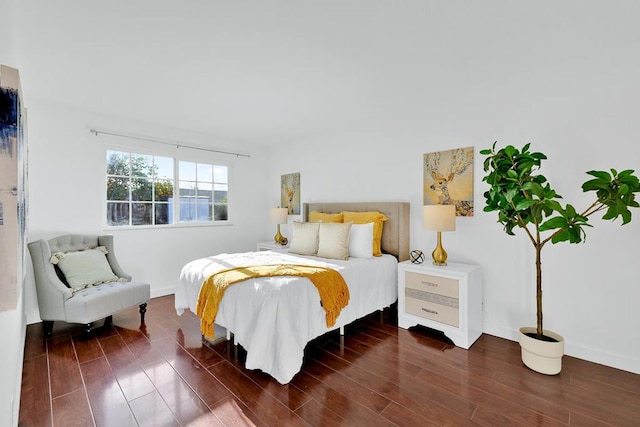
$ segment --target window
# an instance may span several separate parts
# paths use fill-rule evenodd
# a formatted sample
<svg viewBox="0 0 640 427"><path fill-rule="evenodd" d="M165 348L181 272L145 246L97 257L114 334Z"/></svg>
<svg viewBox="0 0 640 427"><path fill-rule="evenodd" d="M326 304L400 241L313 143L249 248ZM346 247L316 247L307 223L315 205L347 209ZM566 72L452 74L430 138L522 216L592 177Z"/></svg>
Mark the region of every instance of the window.
<svg viewBox="0 0 640 427"><path fill-rule="evenodd" d="M180 222L227 220L227 195L228 191L227 172L227 167L201 163L179 161L179 191L180 203L179 216Z"/></svg>
<svg viewBox="0 0 640 427"><path fill-rule="evenodd" d="M106 207L107 226L166 225L180 223L198 223L228 220L228 167L214 164L183 161L168 157L107 150Z"/></svg>

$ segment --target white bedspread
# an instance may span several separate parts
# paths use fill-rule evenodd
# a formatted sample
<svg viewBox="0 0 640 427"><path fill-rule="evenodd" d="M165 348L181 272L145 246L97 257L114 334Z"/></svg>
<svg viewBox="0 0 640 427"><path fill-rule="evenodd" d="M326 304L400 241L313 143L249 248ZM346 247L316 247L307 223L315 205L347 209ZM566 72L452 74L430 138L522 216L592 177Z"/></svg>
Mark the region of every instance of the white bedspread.
<svg viewBox="0 0 640 427"><path fill-rule="evenodd" d="M233 332L236 340L247 352L246 369L259 369L269 374L282 384L288 383L302 366L304 348L309 341L332 329L336 329L370 313L388 306L397 300L397 260L388 254L370 259L352 258L345 261L285 254L268 251L232 254L222 254L192 261L183 267L175 294L175 308L180 315L187 307L194 312L201 284L211 274L222 269L255 264L296 264L317 265L336 269L343 275L350 292L350 303L343 309L333 328L327 328L324 311L320 304L318 291L309 279L298 277L272 277L247 280L230 286L221 301L215 323Z"/></svg>

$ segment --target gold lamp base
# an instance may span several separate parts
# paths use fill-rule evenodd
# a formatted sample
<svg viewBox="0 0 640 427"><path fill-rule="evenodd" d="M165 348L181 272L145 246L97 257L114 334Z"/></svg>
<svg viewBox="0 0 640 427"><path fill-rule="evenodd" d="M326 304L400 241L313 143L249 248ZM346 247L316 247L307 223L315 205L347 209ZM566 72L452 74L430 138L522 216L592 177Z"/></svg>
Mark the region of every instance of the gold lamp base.
<svg viewBox="0 0 640 427"><path fill-rule="evenodd" d="M446 266L447 264L446 260L448 255L444 248L442 247L441 240L441 233L439 230L437 233L437 245L433 252L432 251L433 264L439 266Z"/></svg>
<svg viewBox="0 0 640 427"><path fill-rule="evenodd" d="M279 245L286 246L288 242L288 239L281 234L280 229L280 224L278 224L277 227L277 232L275 236L274 237L274 242Z"/></svg>

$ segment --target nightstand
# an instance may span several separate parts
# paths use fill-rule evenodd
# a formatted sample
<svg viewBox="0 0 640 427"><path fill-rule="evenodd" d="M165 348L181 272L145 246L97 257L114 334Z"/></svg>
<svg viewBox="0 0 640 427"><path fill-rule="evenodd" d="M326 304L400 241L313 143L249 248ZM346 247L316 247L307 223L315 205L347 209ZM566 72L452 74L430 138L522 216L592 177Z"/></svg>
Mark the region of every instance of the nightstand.
<svg viewBox="0 0 640 427"><path fill-rule="evenodd" d="M257 244L257 250L260 251L269 250L282 253L288 253L288 249L289 247L288 245L284 246L277 244L274 242L261 242Z"/></svg>
<svg viewBox="0 0 640 427"><path fill-rule="evenodd" d="M409 261L399 262L398 277L398 325L406 329L419 324L442 332L458 346L467 349L482 335L483 320L482 303L482 279L480 266L449 262L447 266L435 266L428 260L423 264L414 264Z"/></svg>

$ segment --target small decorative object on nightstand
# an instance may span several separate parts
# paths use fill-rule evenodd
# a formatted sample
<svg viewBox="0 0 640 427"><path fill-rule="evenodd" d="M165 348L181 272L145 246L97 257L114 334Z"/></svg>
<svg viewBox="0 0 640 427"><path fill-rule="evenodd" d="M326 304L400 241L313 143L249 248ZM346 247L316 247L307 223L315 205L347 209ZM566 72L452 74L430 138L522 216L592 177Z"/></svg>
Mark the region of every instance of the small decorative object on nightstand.
<svg viewBox="0 0 640 427"><path fill-rule="evenodd" d="M482 280L480 266L449 262L447 266L437 266L426 264L417 265L405 260L399 264L398 275L398 326L407 329L418 324L441 331L458 346L467 349L482 335L483 320L482 303Z"/></svg>
<svg viewBox="0 0 640 427"><path fill-rule="evenodd" d="M288 245L282 246L284 245L277 244L274 242L261 242L257 244L257 250L260 251L270 250L276 252L284 253L288 253L289 247Z"/></svg>
<svg viewBox="0 0 640 427"><path fill-rule="evenodd" d="M425 259L423 252L419 250L414 250L410 252L410 261L415 264L421 264Z"/></svg>

